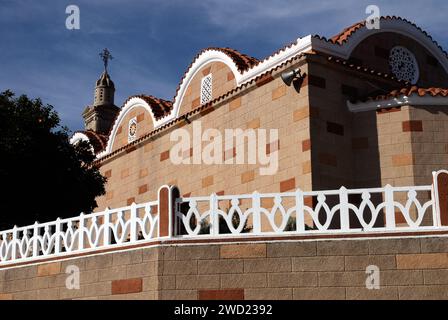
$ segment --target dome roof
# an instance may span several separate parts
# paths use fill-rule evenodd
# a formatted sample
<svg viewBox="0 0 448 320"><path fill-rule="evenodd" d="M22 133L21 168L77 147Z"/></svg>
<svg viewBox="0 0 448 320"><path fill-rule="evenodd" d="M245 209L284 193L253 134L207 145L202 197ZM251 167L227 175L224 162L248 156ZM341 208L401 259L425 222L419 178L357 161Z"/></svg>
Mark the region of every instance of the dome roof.
<svg viewBox="0 0 448 320"><path fill-rule="evenodd" d="M96 82L96 86L102 86L113 87L114 89L114 84L109 75L107 72L108 71L104 71L100 77Z"/></svg>

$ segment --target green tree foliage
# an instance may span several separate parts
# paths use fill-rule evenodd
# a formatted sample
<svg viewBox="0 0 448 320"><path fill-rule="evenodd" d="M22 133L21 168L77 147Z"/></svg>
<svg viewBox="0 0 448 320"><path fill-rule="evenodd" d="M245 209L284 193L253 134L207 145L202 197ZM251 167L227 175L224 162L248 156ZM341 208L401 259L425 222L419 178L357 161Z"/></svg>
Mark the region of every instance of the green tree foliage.
<svg viewBox="0 0 448 320"><path fill-rule="evenodd" d="M91 166L95 159L89 143L83 142L74 146L69 143L69 132L67 128L60 126L60 118L52 106L43 104L40 99L30 99L24 95L17 98L11 91L4 91L0 96L0 181L2 185L2 190L0 194L0 229L10 228L14 225L21 226L31 224L35 221L44 222L77 215L81 212L91 212L97 205L95 198L105 193L104 185L106 180L95 166Z"/></svg>

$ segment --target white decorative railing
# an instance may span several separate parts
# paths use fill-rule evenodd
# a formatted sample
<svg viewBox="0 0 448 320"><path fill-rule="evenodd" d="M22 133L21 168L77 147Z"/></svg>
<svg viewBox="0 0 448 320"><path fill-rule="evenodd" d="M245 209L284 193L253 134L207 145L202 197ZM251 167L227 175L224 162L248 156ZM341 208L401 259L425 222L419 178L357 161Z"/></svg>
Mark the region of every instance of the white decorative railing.
<svg viewBox="0 0 448 320"><path fill-rule="evenodd" d="M60 256L124 247L141 243L169 240L176 240L180 241L184 238L202 238L213 239L229 237L246 237L281 236L323 234L367 234L401 232L448 231L448 171L440 171L433 174L433 184L429 186L396 187L388 186L383 188L361 189L350 189L342 188L338 190L305 192L300 190L294 192L261 194L257 192L241 195L212 195L208 197L180 197L178 188L174 186L163 186L159 188L157 201L131 205L126 207L64 219L12 229L0 232L0 266L40 260Z"/></svg>
<svg viewBox="0 0 448 320"><path fill-rule="evenodd" d="M86 215L82 214L74 218L62 219L46 223L36 223L30 226L17 228L0 232L0 263L11 262L19 262L37 258L85 252L137 242L143 240L158 238L158 220L157 207L158 203L155 201L142 204L133 204L129 206Z"/></svg>
<svg viewBox="0 0 448 320"><path fill-rule="evenodd" d="M258 235L293 233L291 234L304 234L320 232L360 232L383 231L410 231L435 228L439 226L439 222L432 197L432 186L412 187L395 187L387 186L383 188L349 190L344 187L338 190L306 192L299 190L295 192L262 194L256 192L252 194L220 196L213 194L209 197L194 197L177 199L176 212L176 230L185 236L212 235L214 236L224 234L238 235L244 233ZM314 205L306 204L306 199L314 199ZM348 200L356 195L358 200ZM268 208L263 202L270 203ZM402 216L398 223L396 219ZM421 194L420 200L417 194Z"/></svg>

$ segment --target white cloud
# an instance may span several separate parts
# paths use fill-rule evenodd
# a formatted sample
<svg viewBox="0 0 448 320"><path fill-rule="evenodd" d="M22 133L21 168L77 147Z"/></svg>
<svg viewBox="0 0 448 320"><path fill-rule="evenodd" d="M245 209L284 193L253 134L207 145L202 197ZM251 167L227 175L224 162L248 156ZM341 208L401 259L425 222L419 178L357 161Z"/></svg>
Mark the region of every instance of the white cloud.
<svg viewBox="0 0 448 320"><path fill-rule="evenodd" d="M365 10L369 4L379 5L382 15L397 15L412 21L430 32L440 33L445 30L446 14L448 10L448 1L442 0L418 1L407 1L403 0L393 1L379 0L375 1L367 0L351 0L339 1L327 0L319 1L285 0L276 1L264 0L253 1L230 0L226 1L218 0L203 1L193 2L201 7L203 13L210 23L221 28L225 32L234 33L247 32L252 33L263 29L263 36L274 38L279 31L279 25L283 28L287 25L292 29L309 34L321 33L325 36L330 37L353 23L360 21L367 17ZM305 34L297 34L298 37Z"/></svg>

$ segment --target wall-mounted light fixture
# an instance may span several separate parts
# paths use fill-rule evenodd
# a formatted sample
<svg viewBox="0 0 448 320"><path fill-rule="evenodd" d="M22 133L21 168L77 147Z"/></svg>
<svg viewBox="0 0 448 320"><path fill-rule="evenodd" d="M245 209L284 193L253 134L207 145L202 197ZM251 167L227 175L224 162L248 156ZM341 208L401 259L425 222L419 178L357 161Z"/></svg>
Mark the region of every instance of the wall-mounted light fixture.
<svg viewBox="0 0 448 320"><path fill-rule="evenodd" d="M299 92L304 79L306 77L306 73L302 75L300 68L288 71L281 74L281 77L283 81L287 86L291 86L292 83L297 92Z"/></svg>

